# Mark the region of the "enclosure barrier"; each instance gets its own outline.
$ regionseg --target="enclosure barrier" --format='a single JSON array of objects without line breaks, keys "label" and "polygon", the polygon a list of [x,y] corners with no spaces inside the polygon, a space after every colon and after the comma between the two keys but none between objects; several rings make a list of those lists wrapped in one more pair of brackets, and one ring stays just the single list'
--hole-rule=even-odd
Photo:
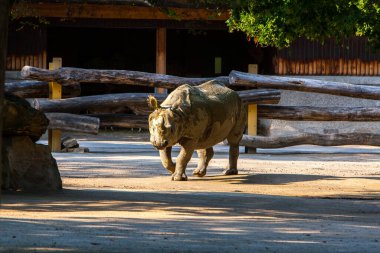
[{"label": "enclosure barrier", "polygon": [[[91,70],[75,68],[62,68],[52,71],[26,66],[20,72],[24,78],[35,79],[46,82],[55,81],[61,83],[63,87],[85,83],[109,83],[127,86],[134,85],[173,89],[184,83],[192,85],[197,85],[213,79],[217,79],[227,86],[243,89],[251,89],[238,91],[239,95],[246,104],[259,104],[257,112],[258,118],[267,119],[318,121],[380,121],[380,107],[335,108],[313,107],[299,107],[264,105],[262,104],[277,104],[280,99],[280,90],[288,90],[320,93],[358,98],[380,100],[380,87],[358,85],[298,78],[292,78],[276,76],[268,76],[232,71],[228,77],[206,78],[187,78],[168,75],[122,70]],[[128,107],[137,115],[113,114],[91,114],[91,116],[100,117],[100,126],[116,126],[137,127],[147,126],[147,116],[150,112],[146,104],[147,93],[123,93],[61,99],[56,101],[38,98],[28,100],[35,108],[47,112],[76,113],[86,113],[82,111],[91,108],[107,108],[111,110],[118,107]],[[379,136],[368,133],[351,133],[347,134],[303,134],[288,136],[281,136],[273,137],[244,135],[241,145],[254,148],[273,148],[304,144],[310,144],[326,146],[357,144],[366,145],[380,145]],[[161,102],[167,95],[160,94],[154,94]]]},{"label": "enclosure barrier", "polygon": [[[48,144],[51,150],[52,151],[56,152],[61,150],[61,131],[60,129],[48,128]],[[57,100],[62,98],[62,88],[60,84],[54,81],[50,81],[49,84],[49,99],[53,100]],[[53,62],[49,63],[49,70],[53,71],[62,67],[62,58],[53,58]]]},{"label": "enclosure barrier", "polygon": [[65,131],[77,132],[84,133],[93,134],[97,134],[99,130],[99,126],[100,122],[99,118],[81,115],[70,114],[66,113],[44,113],[49,120],[49,129],[55,129]]}]

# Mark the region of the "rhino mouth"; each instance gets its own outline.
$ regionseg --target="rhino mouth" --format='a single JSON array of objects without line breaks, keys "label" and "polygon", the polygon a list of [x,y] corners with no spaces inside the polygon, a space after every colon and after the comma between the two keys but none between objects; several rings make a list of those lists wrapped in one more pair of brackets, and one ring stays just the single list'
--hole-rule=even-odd
[{"label": "rhino mouth", "polygon": [[155,142],[151,144],[157,149],[160,150],[165,149],[168,145],[168,141],[164,140],[166,141],[161,142],[163,143],[159,143]]}]

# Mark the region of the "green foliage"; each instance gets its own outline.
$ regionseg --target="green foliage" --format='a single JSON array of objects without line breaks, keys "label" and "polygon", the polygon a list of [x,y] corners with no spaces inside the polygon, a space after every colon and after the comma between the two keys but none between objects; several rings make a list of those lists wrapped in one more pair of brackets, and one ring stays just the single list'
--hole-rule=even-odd
[{"label": "green foliage", "polygon": [[[336,38],[338,41],[351,36],[366,36],[373,47],[380,48],[380,0],[187,0],[197,7],[205,7],[219,11],[222,9],[229,9],[231,14],[230,18],[226,21],[230,31],[241,31],[247,34],[248,37],[253,39],[262,46],[275,46],[280,48],[288,46],[295,40],[300,37],[305,37],[311,40],[316,40],[322,42],[328,38]],[[166,2],[162,0],[148,0],[154,4]]]},{"label": "green foliage", "polygon": [[[380,47],[380,0],[273,0],[247,0],[246,3],[238,6],[232,7],[230,19],[227,21],[230,31],[242,31],[261,45],[265,46],[269,45],[281,48],[287,46],[296,39],[300,37],[305,37],[311,40],[316,40],[322,42],[328,38],[334,38],[338,40],[355,35],[368,37],[371,44],[375,47]],[[231,0],[234,4],[236,1]]]}]

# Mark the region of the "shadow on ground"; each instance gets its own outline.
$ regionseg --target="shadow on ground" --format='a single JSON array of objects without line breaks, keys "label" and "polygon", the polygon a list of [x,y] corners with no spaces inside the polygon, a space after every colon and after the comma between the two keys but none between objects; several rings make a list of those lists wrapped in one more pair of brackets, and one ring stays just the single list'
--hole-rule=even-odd
[{"label": "shadow on ground", "polygon": [[[107,252],[262,252],[379,252],[380,223],[378,219],[380,212],[380,201],[309,199],[255,195],[251,194],[213,193],[200,192],[196,193],[172,192],[161,193],[111,190],[65,190],[57,194],[39,195],[20,193],[8,193],[3,196],[1,226],[0,235],[0,250],[13,252],[42,252],[55,251],[76,252],[80,251]],[[11,216],[19,211],[21,217]]]},{"label": "shadow on ground", "polygon": [[[212,176],[208,176],[201,178],[192,178],[191,181],[214,181],[225,182],[233,184],[248,184],[279,185],[283,185],[291,183],[321,180],[345,180],[348,178],[346,177],[324,176],[318,175],[294,174],[250,174],[248,175],[240,175],[232,177],[219,176],[219,175]],[[355,179],[361,179],[380,180],[380,177],[355,177]],[[380,194],[380,187],[379,192]]]}]

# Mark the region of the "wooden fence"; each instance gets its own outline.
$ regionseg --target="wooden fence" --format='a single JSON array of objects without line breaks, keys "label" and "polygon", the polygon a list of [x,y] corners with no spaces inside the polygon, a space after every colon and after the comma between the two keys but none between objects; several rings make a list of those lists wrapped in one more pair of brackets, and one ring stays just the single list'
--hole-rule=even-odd
[{"label": "wooden fence", "polygon": [[[168,75],[122,70],[93,70],[74,68],[61,68],[53,70],[48,70],[25,66],[20,73],[24,78],[37,80],[45,82],[58,82],[63,88],[77,86],[81,83],[110,83],[124,86],[133,85],[173,89],[184,83],[192,85],[198,85],[212,79],[217,79],[226,85],[238,90],[238,94],[246,104],[259,104],[258,110],[249,112],[248,121],[255,121],[259,118],[289,120],[310,121],[380,121],[380,108],[376,107],[367,108],[363,107],[352,108],[296,107],[267,105],[263,104],[277,104],[280,99],[280,90],[288,90],[320,93],[366,99],[380,100],[380,87],[368,86],[306,79],[275,76],[268,76],[232,71],[228,77],[206,78],[185,78]],[[100,108],[129,107],[135,114],[93,114],[88,116],[100,118],[100,126],[138,127],[147,128],[147,116],[150,112],[146,103],[147,93],[121,93],[82,97],[65,98],[56,100],[40,98],[28,99],[34,108],[51,113],[80,113],[85,108]],[[290,136],[276,136],[276,137],[245,135],[240,143],[244,146],[254,148],[276,148],[304,144],[312,144],[326,146],[351,145],[369,145],[380,146],[380,135],[368,133],[351,133],[347,134],[302,134]],[[163,94],[152,94],[161,101],[167,96]]]}]

